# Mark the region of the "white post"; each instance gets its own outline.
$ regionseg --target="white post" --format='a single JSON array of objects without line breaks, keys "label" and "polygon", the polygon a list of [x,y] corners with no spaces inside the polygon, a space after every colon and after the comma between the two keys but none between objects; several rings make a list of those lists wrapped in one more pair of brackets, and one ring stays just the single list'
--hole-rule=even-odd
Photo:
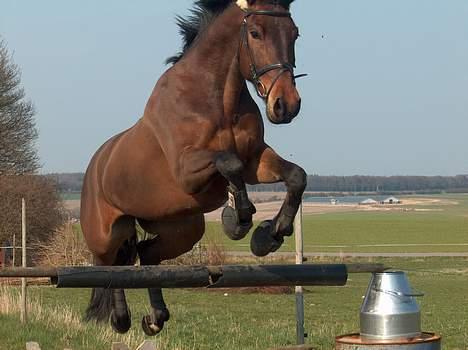
[{"label": "white post", "polygon": [[15,267],[16,265],[16,233],[13,233],[13,240],[12,247],[13,245],[12,256],[12,266]]},{"label": "white post", "polygon": [[[303,286],[295,286],[296,306],[296,330],[297,344],[300,345],[304,344],[304,309],[303,290]],[[295,218],[294,226],[294,230],[296,251],[296,264],[303,264],[303,242],[302,219],[302,202],[301,204]]]},{"label": "white post", "polygon": [[[22,198],[22,267],[27,267],[26,254],[26,207],[25,200],[26,199]],[[26,278],[22,277],[21,282],[21,322],[25,324],[27,320],[26,313]]]}]

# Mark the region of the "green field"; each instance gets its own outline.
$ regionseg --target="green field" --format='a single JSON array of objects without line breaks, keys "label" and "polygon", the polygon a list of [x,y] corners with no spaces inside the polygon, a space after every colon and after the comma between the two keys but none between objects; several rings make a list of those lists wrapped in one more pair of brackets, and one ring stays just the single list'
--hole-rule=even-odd
[{"label": "green field", "polygon": [[[173,317],[164,332],[154,339],[163,350],[200,349],[264,349],[295,343],[294,295],[241,294],[235,291],[215,291],[193,290],[168,290],[165,295]],[[333,213],[304,216],[305,252],[394,252],[398,253],[413,252],[468,252],[468,194],[435,196],[427,197],[447,200],[444,204],[425,206],[406,206],[406,210]],[[144,340],[140,326],[141,316],[148,311],[147,293],[143,291],[129,291],[128,295],[133,317],[133,327],[126,336],[114,335],[109,328],[83,324],[80,320],[89,298],[89,290],[59,290],[49,287],[31,287],[30,292],[32,303],[29,325],[20,327],[16,298],[17,289],[11,287],[0,291],[0,350],[23,349],[25,341],[34,340],[40,342],[43,349],[62,349],[67,346],[73,349],[109,349],[111,342],[121,339],[135,346]],[[390,266],[408,271],[412,286],[427,293],[421,300],[424,331],[436,331],[444,337],[443,348],[451,350],[468,350],[468,258],[346,258],[350,262],[383,262]],[[369,279],[369,274],[351,275],[346,287],[324,287],[308,288],[305,301],[306,329],[309,335],[309,342],[319,349],[333,349],[333,339],[337,335],[358,331],[359,307]],[[243,241],[231,242],[223,233],[219,223],[209,222],[204,242],[219,241],[228,251],[249,251],[250,233]],[[287,239],[282,251],[294,251],[294,237]],[[315,258],[311,262],[336,262],[339,258]],[[268,258],[251,260],[259,263],[272,261]]]},{"label": "green field", "polygon": [[[165,350],[186,349],[262,349],[295,343],[294,295],[239,294],[233,291],[180,290],[166,290],[166,299],[173,316],[162,334],[153,339]],[[125,336],[110,333],[110,328],[83,324],[80,320],[89,298],[89,290],[63,290],[50,287],[30,287],[29,292],[32,302],[29,325],[21,326],[17,311],[7,297],[17,293],[18,288],[11,287],[0,290],[0,350],[24,349],[25,341],[38,341],[44,349],[63,350],[64,346],[74,349],[110,349],[110,341],[123,340],[134,345],[145,339],[140,328],[141,316],[148,311],[147,291],[127,291],[133,318],[132,330]],[[436,331],[443,336],[443,348],[453,350],[468,349],[468,260],[464,258],[428,258],[424,259],[376,259],[372,261],[406,269],[413,287],[426,293],[421,299],[423,330]],[[345,287],[320,287],[308,288],[305,297],[306,330],[309,335],[308,342],[320,349],[333,349],[333,339],[337,335],[358,331],[359,308],[369,280],[369,274],[350,275],[348,283]]]},{"label": "green field", "polygon": [[81,192],[64,192],[60,193],[61,200],[79,200],[81,197]]},{"label": "green field", "polygon": [[[403,207],[408,211],[372,211],[364,212],[358,211],[342,213],[332,213],[313,215],[305,215],[303,219],[304,245],[305,252],[374,252],[378,253],[391,252],[468,252],[468,194],[461,195],[444,195],[427,197],[454,201],[454,204]],[[230,241],[222,232],[220,224],[215,222],[209,222],[207,226],[207,238],[215,238],[220,240],[227,250],[236,251],[249,251],[250,235],[240,241]],[[294,237],[287,238],[280,251],[294,251]],[[413,209],[424,209],[429,211],[417,211]]]},{"label": "green field", "polygon": [[[350,252],[377,253],[431,253],[435,252],[450,253],[468,253],[468,194],[438,195],[424,197],[452,201],[448,203],[422,206],[402,206],[407,210],[381,211],[353,211],[341,213],[331,213],[312,215],[304,215],[303,220],[304,244],[304,251],[311,253],[321,252],[346,253]],[[207,222],[205,235],[202,242],[215,241],[221,244],[228,251],[250,251],[250,240],[253,230],[243,239],[239,241],[231,241],[222,231],[220,222]],[[279,252],[292,252],[295,248],[294,237],[286,237],[284,245],[280,248]],[[421,208],[426,211],[414,211]],[[79,232],[79,225],[75,226]]]}]

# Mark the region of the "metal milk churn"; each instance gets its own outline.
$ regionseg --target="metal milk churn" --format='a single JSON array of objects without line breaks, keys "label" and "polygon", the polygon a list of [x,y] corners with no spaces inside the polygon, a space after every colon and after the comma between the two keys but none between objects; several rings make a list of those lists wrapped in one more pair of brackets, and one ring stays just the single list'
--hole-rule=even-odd
[{"label": "metal milk churn", "polygon": [[420,308],[414,297],[424,295],[421,293],[415,293],[412,289],[405,273],[401,271],[373,273],[365,298],[361,307],[360,316],[360,330],[362,338],[375,339],[382,339],[409,338],[416,337],[421,335],[421,331]]}]

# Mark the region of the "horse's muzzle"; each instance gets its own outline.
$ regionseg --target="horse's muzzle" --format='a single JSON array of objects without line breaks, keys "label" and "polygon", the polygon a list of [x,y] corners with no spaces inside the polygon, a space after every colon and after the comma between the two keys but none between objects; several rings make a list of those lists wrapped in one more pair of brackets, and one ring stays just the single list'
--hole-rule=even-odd
[{"label": "horse's muzzle", "polygon": [[291,122],[298,114],[300,110],[301,104],[301,100],[300,98],[293,103],[287,103],[285,99],[280,97],[276,99],[274,103],[272,108],[267,108],[267,114],[268,118],[272,123],[277,124],[287,124]]}]

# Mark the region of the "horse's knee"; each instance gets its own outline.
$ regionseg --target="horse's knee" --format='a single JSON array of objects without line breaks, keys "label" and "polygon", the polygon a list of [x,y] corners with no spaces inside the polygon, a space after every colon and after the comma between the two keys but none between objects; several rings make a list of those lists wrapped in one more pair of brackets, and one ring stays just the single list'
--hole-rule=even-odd
[{"label": "horse's knee", "polygon": [[229,178],[233,176],[239,175],[243,172],[244,166],[241,160],[234,153],[228,152],[222,152],[217,155],[215,163],[217,168],[224,177]]},{"label": "horse's knee", "polygon": [[306,187],[307,183],[307,175],[305,171],[300,167],[296,165],[290,172],[287,177],[286,179],[286,183],[288,188],[291,192],[298,193],[303,193]]}]

